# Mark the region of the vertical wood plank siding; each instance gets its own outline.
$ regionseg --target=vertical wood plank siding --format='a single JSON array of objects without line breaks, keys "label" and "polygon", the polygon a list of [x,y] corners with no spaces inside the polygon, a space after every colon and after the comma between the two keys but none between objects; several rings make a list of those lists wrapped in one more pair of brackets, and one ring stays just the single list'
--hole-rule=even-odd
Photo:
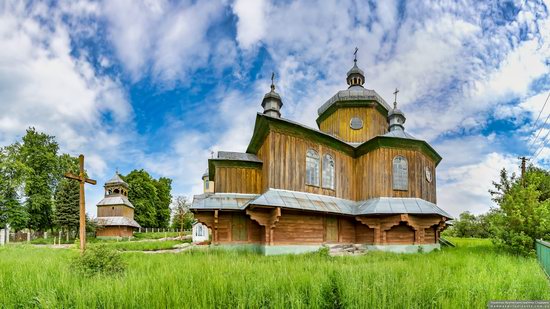
[{"label": "vertical wood plank siding", "polygon": [[[261,192],[265,192],[268,188],[275,188],[321,194],[354,200],[364,200],[376,197],[418,197],[436,204],[436,174],[434,161],[419,151],[389,148],[382,148],[376,149],[358,158],[354,158],[338,150],[291,135],[284,132],[271,131],[257,154],[260,159],[264,162],[261,173],[263,180]],[[305,163],[306,153],[309,148],[314,149],[321,157],[328,152],[335,160],[335,190],[305,184]],[[408,191],[393,190],[392,181],[392,164],[393,158],[398,155],[404,156],[408,162],[408,181],[409,187]],[[425,173],[426,166],[432,171],[432,182],[430,183],[426,180]],[[220,192],[237,192],[235,191],[216,191]]]},{"label": "vertical wood plank siding", "polygon": [[216,167],[215,178],[215,192],[242,193],[254,193],[258,194],[262,192],[262,169],[243,167]]},{"label": "vertical wood plank siding", "polygon": [[107,217],[118,216],[129,217],[133,218],[134,216],[134,209],[131,208],[126,206],[122,206],[118,205],[120,206],[98,206],[97,215],[99,217]]},{"label": "vertical wood plank siding", "polygon": [[[382,135],[388,132],[388,127],[387,118],[383,115],[374,107],[367,108],[363,107],[341,107],[321,122],[319,126],[321,131],[334,135],[347,142],[356,143],[364,142],[378,135]],[[350,129],[350,120],[354,117],[360,118],[363,122],[363,128],[356,130]]]}]

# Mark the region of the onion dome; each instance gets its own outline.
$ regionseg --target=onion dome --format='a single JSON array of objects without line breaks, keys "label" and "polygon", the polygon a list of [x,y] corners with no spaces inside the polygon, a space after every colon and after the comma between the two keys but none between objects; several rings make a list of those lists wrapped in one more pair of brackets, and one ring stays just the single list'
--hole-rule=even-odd
[{"label": "onion dome", "polygon": [[283,105],[280,95],[275,91],[274,79],[275,75],[272,73],[271,91],[265,94],[262,102],[262,106],[264,109],[264,114],[273,117],[280,118],[281,116],[280,110]]},{"label": "onion dome", "polygon": [[399,91],[397,88],[394,93],[395,97],[394,105],[393,109],[389,111],[388,116],[389,128],[389,132],[397,130],[404,131],[404,124],[406,120],[406,118],[404,114],[401,110],[397,108],[397,104],[396,100],[397,94]]},{"label": "onion dome", "polygon": [[360,69],[357,65],[357,59],[355,56],[354,61],[354,66],[347,72],[347,76],[346,80],[349,87],[350,88],[355,86],[362,87],[365,82],[365,76],[363,70]]}]

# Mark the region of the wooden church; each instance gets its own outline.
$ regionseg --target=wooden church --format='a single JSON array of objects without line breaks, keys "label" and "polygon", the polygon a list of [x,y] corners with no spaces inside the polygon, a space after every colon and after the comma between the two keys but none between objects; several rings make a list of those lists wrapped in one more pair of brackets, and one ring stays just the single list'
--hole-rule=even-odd
[{"label": "wooden church", "polygon": [[354,59],[354,65],[347,74],[348,88],[340,91],[319,107],[317,120],[318,130],[281,117],[282,100],[272,83],[270,92],[265,95],[262,102],[264,112],[257,114],[253,135],[245,153],[219,151],[216,158],[208,159],[208,172],[203,177],[205,193],[195,196],[191,207],[196,219],[207,226],[212,232],[213,245],[248,247],[269,254],[298,253],[318,250],[323,244],[360,244],[369,249],[405,252],[429,251],[439,247],[438,238],[451,216],[436,205],[436,168],[442,158],[428,143],[405,132],[405,116],[394,101],[392,108],[376,91],[364,88],[365,76]]},{"label": "wooden church", "polygon": [[104,186],[105,190],[105,196],[97,205],[97,215],[96,222],[98,226],[96,233],[96,238],[124,238],[133,237],[134,230],[141,227],[134,219],[134,207],[128,199],[128,193],[129,187],[127,183],[121,178],[117,172],[110,180],[106,182]]}]

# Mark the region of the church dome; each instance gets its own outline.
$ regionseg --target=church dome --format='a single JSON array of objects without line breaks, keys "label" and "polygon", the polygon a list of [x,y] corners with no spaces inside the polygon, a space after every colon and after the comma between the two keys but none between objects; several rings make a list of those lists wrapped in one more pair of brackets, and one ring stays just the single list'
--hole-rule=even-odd
[{"label": "church dome", "polygon": [[119,176],[118,171],[110,180],[105,183],[105,186],[121,185],[123,186],[128,187],[128,184]]},{"label": "church dome", "polygon": [[347,72],[347,76],[346,81],[350,88],[355,86],[362,87],[365,82],[365,78],[363,70],[360,69],[357,65],[357,61],[355,58],[354,62],[354,66]]}]

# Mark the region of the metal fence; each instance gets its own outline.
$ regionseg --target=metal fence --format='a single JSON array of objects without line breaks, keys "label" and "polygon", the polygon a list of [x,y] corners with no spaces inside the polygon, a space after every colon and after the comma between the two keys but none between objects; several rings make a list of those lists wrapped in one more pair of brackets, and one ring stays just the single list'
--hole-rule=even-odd
[{"label": "metal fence", "polygon": [[537,257],[539,262],[544,270],[549,277],[550,275],[550,243],[542,240],[536,240],[536,247]]},{"label": "metal fence", "polygon": [[179,231],[187,232],[191,232],[190,228],[189,230],[185,229],[183,230],[171,228],[145,228],[141,227],[135,232],[144,233],[148,233],[167,232],[181,232]]}]

